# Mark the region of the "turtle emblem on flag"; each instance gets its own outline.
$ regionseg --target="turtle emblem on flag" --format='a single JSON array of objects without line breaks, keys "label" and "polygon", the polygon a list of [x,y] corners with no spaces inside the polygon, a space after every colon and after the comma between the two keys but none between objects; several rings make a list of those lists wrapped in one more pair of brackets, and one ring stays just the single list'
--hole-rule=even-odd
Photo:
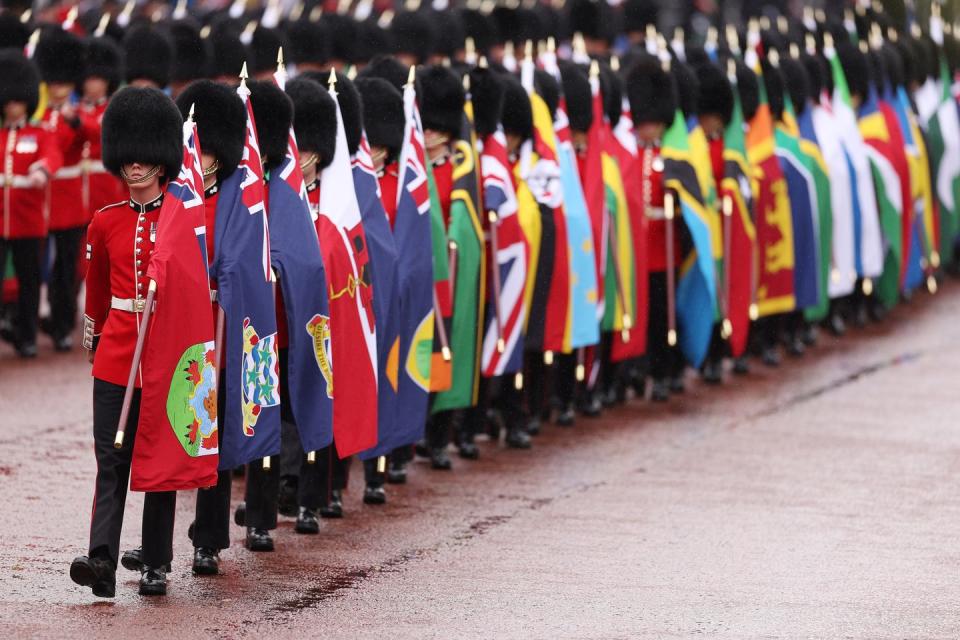
[{"label": "turtle emblem on flag", "polygon": [[328,316],[315,314],[306,326],[307,333],[312,337],[314,353],[319,368],[326,384],[326,393],[328,398],[333,398],[333,385],[332,366],[330,325]]},{"label": "turtle emblem on flag", "polygon": [[213,364],[215,359],[214,342],[210,341],[193,345],[186,349],[178,362],[170,385],[166,406],[169,422],[178,440],[188,455],[194,457],[218,454],[217,419],[217,375]]},{"label": "turtle emblem on flag", "polygon": [[248,437],[254,436],[254,427],[263,408],[280,405],[279,388],[279,366],[276,333],[265,336],[259,336],[249,317],[243,321],[243,342],[242,379],[243,427],[244,435]]}]

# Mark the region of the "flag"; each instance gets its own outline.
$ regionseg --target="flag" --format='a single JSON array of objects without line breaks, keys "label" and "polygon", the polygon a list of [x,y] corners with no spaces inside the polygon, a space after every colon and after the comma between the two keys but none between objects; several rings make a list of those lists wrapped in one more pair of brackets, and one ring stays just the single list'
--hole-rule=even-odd
[{"label": "flag", "polygon": [[762,317],[791,311],[795,308],[794,287],[794,263],[791,214],[786,182],[779,162],[775,154],[775,136],[774,123],[767,99],[764,82],[761,77],[759,81],[760,104],[749,125],[746,141],[748,158],[753,169],[756,182],[753,187],[754,201],[754,220],[756,228],[756,248],[758,256],[756,301],[758,316]]},{"label": "flag", "polygon": [[479,214],[482,204],[479,198],[479,165],[473,121],[472,103],[468,94],[465,103],[461,132],[454,146],[453,178],[448,235],[451,246],[456,248],[452,327],[449,337],[453,354],[451,386],[448,390],[438,393],[434,400],[432,411],[437,412],[474,406],[477,401],[481,344],[483,327],[486,274],[485,270],[483,232]]},{"label": "flag", "polygon": [[[500,287],[498,298],[489,297],[481,357],[481,372],[486,378],[519,372],[522,368],[523,330],[526,314],[524,295],[527,276],[527,245],[519,220],[517,195],[514,189],[506,146],[506,137],[501,129],[483,140],[481,156],[481,171],[484,209],[496,213],[496,221],[491,223],[491,247],[489,264],[488,291],[493,291],[493,269],[498,270]],[[496,255],[492,251],[492,239],[495,231],[497,246]],[[501,353],[499,343],[504,347]]]},{"label": "flag", "polygon": [[[635,187],[626,189],[626,199],[630,223],[633,234],[633,263],[636,309],[630,334],[615,332],[612,337],[611,360],[616,362],[641,356],[646,352],[648,317],[648,305],[647,222],[641,190]],[[605,131],[608,152],[616,162],[624,185],[640,185],[642,168],[639,158],[632,117],[628,100],[624,97],[620,120],[612,127],[612,131]]]},{"label": "flag", "polygon": [[878,278],[883,272],[883,253],[881,232],[872,174],[865,146],[852,105],[846,78],[835,50],[827,49],[825,54],[831,66],[834,88],[832,107],[836,118],[842,146],[847,154],[854,180],[854,258],[858,275],[865,278]]},{"label": "flag", "polygon": [[606,228],[608,232],[605,239],[606,248],[605,306],[602,322],[604,330],[613,332],[633,339],[633,327],[637,312],[637,277],[634,253],[634,239],[636,235],[627,202],[626,190],[619,167],[614,156],[612,134],[606,130],[602,136],[603,150],[601,157],[601,170],[605,194]]},{"label": "flag", "polygon": [[537,261],[534,275],[527,291],[528,301],[527,348],[533,350],[563,352],[569,311],[570,269],[563,201],[563,190],[553,125],[547,105],[540,96],[527,87],[533,113],[534,133],[532,145],[526,147],[521,161],[521,179],[525,181],[540,211],[540,240],[535,256]]},{"label": "flag", "polygon": [[595,260],[596,246],[593,241],[591,220],[585,199],[564,101],[561,97],[554,123],[557,159],[559,167],[563,201],[569,271],[569,295],[568,317],[562,351],[566,353],[579,348],[597,344],[600,339],[597,318],[598,280]]},{"label": "flag", "polygon": [[814,248],[816,252],[817,290],[817,303],[804,310],[805,319],[810,322],[819,322],[827,316],[829,309],[829,281],[831,273],[831,254],[833,238],[833,221],[831,183],[830,178],[813,122],[813,104],[808,102],[797,119],[795,132],[799,137],[800,149],[805,158],[812,180],[811,198],[815,207],[815,214],[812,221],[816,240]]},{"label": "flag", "polygon": [[[819,304],[819,266],[817,258],[817,242],[813,220],[816,215],[816,185],[806,158],[800,150],[799,140],[785,124],[781,123],[775,127],[775,150],[786,182],[791,218],[794,261],[794,300],[796,309],[803,310]],[[786,106],[783,113],[788,113],[787,108],[792,111],[792,107]],[[785,101],[789,106],[789,97],[785,95]]]},{"label": "flag", "polygon": [[449,263],[448,238],[442,205],[433,175],[432,163],[425,161],[427,179],[430,217],[430,233],[433,274],[435,330],[430,365],[430,392],[438,392],[448,390],[452,384],[452,353],[449,347],[449,337],[452,331],[452,322],[453,310]]},{"label": "flag", "polygon": [[713,325],[716,314],[716,285],[715,266],[712,253],[711,222],[705,206],[696,171],[692,163],[687,125],[678,109],[672,124],[663,137],[661,154],[664,161],[664,187],[674,192],[676,201],[693,242],[693,250],[680,267],[680,276],[676,292],[676,306],[679,346],[686,359],[695,367],[699,367],[705,359],[711,338]]},{"label": "flag", "polygon": [[218,463],[217,374],[215,363],[214,331],[206,257],[202,248],[205,242],[204,206],[200,156],[195,124],[189,118],[183,128],[183,163],[178,177],[168,184],[160,213],[155,247],[146,276],[156,284],[156,307],[152,316],[141,362],[142,388],[137,437],[134,444],[131,474],[131,489],[135,491],[171,491],[208,487],[216,484]]},{"label": "flag", "polygon": [[370,257],[368,266],[375,293],[373,303],[376,325],[378,372],[378,432],[377,447],[360,455],[363,460],[387,454],[395,447],[405,443],[396,439],[400,357],[400,301],[398,295],[397,277],[398,257],[397,248],[381,198],[379,182],[370,157],[368,141],[363,133],[360,146],[352,162],[353,180]]},{"label": "flag", "polygon": [[729,218],[726,260],[727,271],[725,277],[728,284],[726,299],[726,315],[730,322],[729,343],[733,357],[740,357],[746,351],[750,320],[750,308],[754,301],[755,256],[756,250],[756,230],[751,215],[754,205],[744,133],[743,114],[738,91],[733,90],[734,102],[731,119],[724,132],[724,173],[719,189],[720,202],[729,201],[722,213]]},{"label": "flag", "polygon": [[606,130],[603,115],[603,106],[598,79],[591,78],[593,120],[587,134],[586,152],[581,169],[582,185],[590,221],[594,250],[593,254],[598,285],[597,289],[596,312],[597,322],[602,322],[605,316],[607,280],[612,274],[607,274],[609,228],[609,213],[607,209],[607,192],[603,177],[605,141]]},{"label": "flag", "polygon": [[960,116],[957,102],[950,93],[949,77],[945,60],[941,59],[941,80],[943,84],[943,90],[938,106],[928,122],[927,128],[931,166],[931,173],[939,211],[939,244],[936,248],[942,261],[952,263],[954,259],[954,247],[960,227]]},{"label": "flag", "polygon": [[[398,445],[412,444],[423,436],[432,379],[437,369],[432,367],[435,322],[443,321],[434,316],[434,297],[440,292],[435,286],[432,238],[433,211],[423,133],[414,86],[411,82],[404,89],[405,129],[399,164],[397,207],[393,231],[398,256],[397,269],[397,283],[400,311],[398,326],[400,340],[398,397],[394,428]],[[449,384],[449,363],[443,363],[441,354],[436,357],[442,363]],[[442,251],[446,252],[445,238],[440,235]],[[439,234],[443,234],[441,214]],[[445,275],[447,262],[441,261]]]},{"label": "flag", "polygon": [[874,182],[877,203],[884,243],[884,268],[877,286],[878,299],[888,308],[893,306],[899,298],[900,291],[902,254],[902,226],[901,217],[905,209],[910,207],[909,184],[903,185],[909,179],[908,168],[902,148],[894,150],[892,137],[875,88],[871,85],[867,98],[861,107],[859,115],[859,127],[865,142]]},{"label": "flag", "polygon": [[[372,301],[374,294],[369,267],[370,256],[353,181],[342,117],[338,104],[336,149],[333,162],[321,172],[318,227],[320,245],[329,284],[331,350],[335,388],[333,403],[333,419],[334,441],[339,458],[343,458],[376,446],[378,425],[377,408],[378,381],[377,376],[377,344],[375,318]],[[345,383],[336,385],[337,379]]]}]

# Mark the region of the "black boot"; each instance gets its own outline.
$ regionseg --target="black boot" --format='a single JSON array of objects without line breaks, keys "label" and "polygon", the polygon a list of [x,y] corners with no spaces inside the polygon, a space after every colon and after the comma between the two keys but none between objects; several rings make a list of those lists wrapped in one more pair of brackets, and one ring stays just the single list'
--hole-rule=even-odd
[{"label": "black boot", "polygon": [[166,572],[163,568],[159,568],[144,566],[139,583],[139,594],[147,596],[159,596],[166,595],[166,582],[167,584]]},{"label": "black boot", "polygon": [[386,503],[386,493],[383,486],[379,486],[367,485],[364,490],[363,503],[371,505],[381,505]]},{"label": "black boot", "polygon": [[298,511],[297,496],[299,479],[295,476],[281,476],[279,483],[278,506],[278,514],[288,517],[298,517]]},{"label": "black boot", "polygon": [[270,552],[274,551],[274,542],[268,531],[265,529],[249,527],[246,534],[245,545],[248,550],[256,552]]},{"label": "black boot", "polygon": [[568,405],[562,409],[555,422],[558,426],[567,427],[572,427],[575,422],[575,412],[572,406]]},{"label": "black boot", "polygon": [[330,491],[330,498],[328,504],[320,508],[320,515],[324,518],[343,518],[343,511],[342,494],[340,490],[335,489]]},{"label": "black boot", "polygon": [[93,595],[104,598],[115,598],[115,570],[109,561],[103,558],[81,556],[74,559],[70,567],[69,574],[72,581],[81,586],[91,587]]},{"label": "black boot", "polygon": [[507,430],[507,434],[505,439],[505,443],[509,448],[522,449],[530,449],[532,446],[532,442],[530,437],[522,427],[518,426],[513,426]]},{"label": "black boot", "polygon": [[245,526],[245,502],[240,502],[235,509],[234,514],[234,521],[237,526]]},{"label": "black boot", "polygon": [[430,451],[429,459],[430,457],[431,468],[435,470],[452,470],[452,463],[447,453],[445,448],[433,448]]},{"label": "black boot", "polygon": [[305,507],[300,507],[294,529],[296,533],[303,534],[317,534],[319,531],[319,523],[316,510]]},{"label": "black boot", "polygon": [[219,559],[218,552],[214,549],[206,547],[199,547],[195,549],[192,566],[192,570],[195,575],[217,575],[219,572]]},{"label": "black boot", "polygon": [[391,457],[386,474],[386,481],[391,484],[405,484],[407,481],[407,475],[406,464],[402,461],[396,460]]},{"label": "black boot", "polygon": [[656,379],[652,382],[651,395],[651,401],[656,402],[665,402],[669,400],[670,393],[668,384],[666,380]]},{"label": "black boot", "polygon": [[744,355],[734,359],[733,370],[734,374],[741,376],[749,374],[750,370],[749,362],[748,357]]},{"label": "black boot", "polygon": [[[142,560],[142,548],[138,547],[124,552],[121,557],[121,566],[128,570],[142,573],[144,566]],[[168,573],[171,571],[171,566],[168,562],[163,568],[164,571]]]},{"label": "black boot", "polygon": [[764,365],[768,367],[775,368],[781,364],[781,359],[780,355],[775,347],[769,346],[763,349],[761,359]]},{"label": "black boot", "polygon": [[713,360],[707,360],[704,365],[702,375],[704,382],[710,385],[718,385],[722,383],[722,365],[721,361]]}]

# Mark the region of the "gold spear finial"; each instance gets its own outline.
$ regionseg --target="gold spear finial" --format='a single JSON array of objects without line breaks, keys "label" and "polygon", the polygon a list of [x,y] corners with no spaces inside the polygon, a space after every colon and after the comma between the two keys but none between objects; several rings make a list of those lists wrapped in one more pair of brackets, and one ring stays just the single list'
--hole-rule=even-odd
[{"label": "gold spear finial", "polygon": [[240,80],[240,89],[246,90],[247,88],[246,81],[249,77],[247,68],[247,64],[248,63],[244,62],[239,76]]},{"label": "gold spear finial", "polygon": [[471,37],[467,37],[465,40],[465,61],[469,64],[475,64],[476,58],[476,47],[474,39]]},{"label": "gold spear finial", "polygon": [[29,23],[32,17],[32,10],[28,9],[21,14],[20,19],[21,24],[25,24],[25,25]]},{"label": "gold spear finial", "polygon": [[487,69],[489,66],[488,60],[487,60],[486,56],[481,56],[479,59],[478,63],[478,67],[482,69]]},{"label": "gold spear finial", "polygon": [[576,32],[573,37],[573,43],[572,41],[574,52],[579,56],[585,56],[587,53],[586,45],[584,37],[581,32]]},{"label": "gold spear finial", "polygon": [[732,58],[727,59],[727,72],[728,80],[732,83],[736,83],[736,61]]},{"label": "gold spear finial", "polygon": [[610,69],[615,73],[619,73],[621,64],[619,56],[615,55],[612,55],[610,61]]},{"label": "gold spear finial", "polygon": [[194,120],[195,108],[195,103],[191,103],[190,109],[188,115],[188,122],[193,122]]},{"label": "gold spear finial", "polygon": [[331,69],[330,74],[328,78],[328,88],[330,93],[334,96],[336,96],[336,91],[337,77],[335,69]]},{"label": "gold spear finial", "polygon": [[547,38],[547,52],[551,54],[556,54],[556,41],[553,35]]},{"label": "gold spear finial", "polygon": [[281,45],[278,49],[277,62],[278,70],[285,70],[285,65],[284,60],[283,49]]},{"label": "gold spear finial", "polygon": [[776,49],[771,49],[768,54],[768,60],[771,65],[775,68],[779,67],[780,60],[779,53]]}]

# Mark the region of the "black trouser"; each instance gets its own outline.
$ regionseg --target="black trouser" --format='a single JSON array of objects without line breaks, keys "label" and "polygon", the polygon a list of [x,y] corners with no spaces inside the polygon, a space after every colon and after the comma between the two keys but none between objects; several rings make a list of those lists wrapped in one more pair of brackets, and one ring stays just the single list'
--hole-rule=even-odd
[{"label": "black trouser", "polygon": [[647,346],[649,370],[651,377],[658,381],[662,381],[680,375],[683,371],[683,360],[678,348],[668,344],[668,332],[669,328],[667,294],[667,275],[665,271],[651,271],[649,275],[649,308]]},{"label": "black trouser", "polygon": [[762,350],[775,348],[779,343],[783,318],[782,314],[777,314],[760,318],[753,323],[751,338],[755,332],[757,347]]},{"label": "black trouser", "polygon": [[576,379],[577,353],[571,353],[569,354],[556,354],[556,362],[555,375],[553,389],[555,396],[558,400],[560,406],[564,409],[572,407],[575,401]]},{"label": "black trouser", "polygon": [[713,326],[711,339],[706,357],[706,363],[720,364],[725,356],[728,352],[728,342],[722,337],[721,328],[721,323],[715,323]]},{"label": "black trouser", "polygon": [[[201,489],[197,491],[196,510],[193,537],[194,548],[211,548],[219,551],[228,548],[230,544],[229,528],[232,481],[232,469],[219,469],[217,484],[212,487]],[[221,370],[218,398],[218,415],[224,416],[226,404],[226,381],[225,370]],[[218,431],[219,445],[222,449],[227,430],[222,423]]]},{"label": "black trouser", "polygon": [[385,483],[385,474],[378,471],[378,462],[379,458],[374,458],[363,461],[365,481],[366,485],[373,488],[382,487]]},{"label": "black trouser", "polygon": [[0,239],[0,277],[5,266],[8,250],[12,256],[14,269],[18,282],[19,293],[14,323],[16,346],[34,345],[36,341],[40,296],[40,282],[41,278],[40,261],[42,238]]},{"label": "black trouser", "polygon": [[277,528],[278,500],[280,469],[272,464],[270,470],[264,469],[262,460],[257,460],[247,465],[245,501],[245,525],[249,528],[272,530]]},{"label": "black trouser", "polygon": [[[140,389],[136,390],[133,395],[122,449],[115,449],[114,442],[125,392],[125,387],[94,378],[93,399],[93,428],[95,455],[97,462],[96,487],[91,518],[89,556],[108,559],[114,568],[117,564],[121,530],[134,445],[138,423],[140,403]],[[145,565],[159,567],[171,562],[173,556],[172,541],[175,513],[176,491],[163,492],[149,492],[145,494],[142,527],[142,558]]]},{"label": "black trouser", "polygon": [[525,351],[524,358],[524,388],[528,417],[535,419],[549,419],[549,406],[546,400],[546,391],[549,387],[547,383],[548,368],[544,361],[544,352],[537,350]]},{"label": "black trouser", "polygon": [[522,426],[523,418],[523,392],[515,387],[515,374],[506,374],[489,379],[488,404],[498,410],[507,429],[516,428]]},{"label": "black trouser", "polygon": [[55,250],[55,257],[50,275],[48,290],[48,297],[50,305],[50,330],[53,339],[60,339],[70,335],[75,327],[77,312],[77,301],[79,285],[77,274],[79,252],[84,232],[84,226],[61,230],[51,231],[50,235],[53,239]]},{"label": "black trouser", "polygon": [[462,443],[472,443],[476,435],[482,432],[486,423],[486,417],[491,405],[491,392],[493,387],[491,378],[480,376],[478,380],[478,387],[477,404],[464,410],[457,424],[457,441],[458,446]]},{"label": "black trouser", "polygon": [[433,414],[428,417],[426,428],[426,434],[428,446],[432,449],[445,449],[450,442],[450,433],[455,411],[445,410]]},{"label": "black trouser", "polygon": [[332,444],[316,452],[316,461],[312,464],[304,463],[300,468],[300,475],[298,489],[300,506],[313,509],[329,504],[332,490],[341,490],[346,489],[351,458],[339,459],[335,450],[335,446]]}]

